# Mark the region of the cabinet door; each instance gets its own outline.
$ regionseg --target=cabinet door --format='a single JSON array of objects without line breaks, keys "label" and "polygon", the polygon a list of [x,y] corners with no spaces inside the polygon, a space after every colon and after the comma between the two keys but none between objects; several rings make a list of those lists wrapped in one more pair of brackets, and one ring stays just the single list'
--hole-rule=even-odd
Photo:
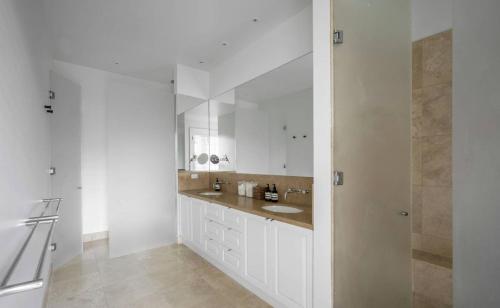
[{"label": "cabinet door", "polygon": [[205,245],[204,249],[205,253],[211,257],[217,262],[221,262],[222,258],[222,248],[219,243],[218,243],[214,240],[210,238],[206,238],[205,241]]},{"label": "cabinet door", "polygon": [[208,203],[206,205],[206,214],[205,212],[206,218],[207,218],[217,222],[221,222],[221,217],[222,207],[216,204],[212,204]]},{"label": "cabinet door", "polygon": [[192,241],[194,246],[200,250],[204,250],[203,222],[204,218],[204,210],[205,204],[203,201],[192,199],[191,202],[191,227]]},{"label": "cabinet door", "polygon": [[238,274],[241,274],[242,266],[241,257],[238,253],[233,250],[229,248],[222,247],[222,262],[224,266],[225,266],[232,271]]},{"label": "cabinet door", "polygon": [[312,307],[312,231],[275,221],[271,222],[272,248],[272,265],[273,293],[277,300],[282,303],[287,307]]},{"label": "cabinet door", "polygon": [[204,222],[204,233],[205,237],[216,241],[221,244],[223,237],[223,226],[217,223],[212,220],[205,219]]},{"label": "cabinet door", "polygon": [[191,217],[190,210],[191,204],[191,199],[185,196],[180,195],[179,201],[180,200],[179,204],[180,222],[180,229],[179,227],[180,235],[180,239],[182,243],[187,244],[192,241],[191,232]]},{"label": "cabinet door", "polygon": [[235,231],[230,228],[226,227],[226,228],[222,230],[222,243],[225,247],[235,251],[237,253],[242,253],[242,236],[240,232]]},{"label": "cabinet door", "polygon": [[270,273],[269,269],[270,259],[270,248],[269,244],[270,234],[270,223],[265,218],[247,214],[244,214],[244,276],[249,282],[265,291],[269,292],[270,284]]},{"label": "cabinet door", "polygon": [[230,228],[234,229],[240,232],[242,231],[242,224],[243,226],[241,212],[237,210],[229,208],[223,208],[222,213],[222,218],[224,225],[225,225]]}]

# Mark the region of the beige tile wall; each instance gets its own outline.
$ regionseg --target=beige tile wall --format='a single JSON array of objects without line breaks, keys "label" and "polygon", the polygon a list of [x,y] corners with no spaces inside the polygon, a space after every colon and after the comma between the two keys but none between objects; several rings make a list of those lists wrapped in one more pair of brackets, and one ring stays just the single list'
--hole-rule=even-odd
[{"label": "beige tile wall", "polygon": [[[312,207],[312,201],[313,177],[284,176],[272,175],[247,174],[232,172],[200,172],[178,171],[178,190],[181,191],[205,189],[210,190],[217,177],[222,182],[230,183],[222,185],[222,191],[226,191],[234,194],[238,193],[237,187],[238,181],[255,181],[261,186],[276,184],[277,189],[279,193],[281,203],[302,205]],[[308,194],[289,194],[286,201],[284,198],[284,192],[291,187],[310,190]],[[198,179],[192,179],[192,174],[198,174]]]},{"label": "beige tile wall", "polygon": [[[279,203],[291,204],[295,204],[312,207],[312,201],[313,177],[286,176],[270,175],[248,174],[230,172],[212,172],[210,175],[210,184],[214,183],[217,177],[221,181],[230,183],[222,185],[222,190],[227,191],[234,194],[238,194],[237,186],[239,181],[255,181],[261,186],[266,186],[266,184],[276,184],[277,189],[280,196]],[[289,194],[286,201],[283,197],[286,190],[292,187],[302,189],[306,189],[310,191],[308,194]]]},{"label": "beige tile wall", "polygon": [[[413,43],[413,84],[412,123],[412,247],[420,259],[413,259],[414,281],[413,285],[415,297],[414,307],[451,307],[452,226],[451,178],[452,162],[451,154],[452,62],[452,34],[451,30],[420,40]],[[444,266],[442,262],[434,262],[434,260],[445,260],[444,264],[450,264],[450,267]]]},{"label": "beige tile wall", "polygon": [[[194,190],[199,189],[209,189],[209,172],[196,172],[184,171],[178,170],[178,191]],[[197,175],[197,178],[193,178],[192,174],[193,175]]]}]

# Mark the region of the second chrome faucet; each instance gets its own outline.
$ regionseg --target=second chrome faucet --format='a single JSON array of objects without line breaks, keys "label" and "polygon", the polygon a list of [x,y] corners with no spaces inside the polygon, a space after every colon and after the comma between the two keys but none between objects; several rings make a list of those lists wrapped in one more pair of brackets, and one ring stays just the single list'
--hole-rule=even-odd
[{"label": "second chrome faucet", "polygon": [[295,193],[306,194],[310,192],[308,189],[292,188],[288,188],[284,195],[284,199],[287,200],[288,194],[293,193]]}]

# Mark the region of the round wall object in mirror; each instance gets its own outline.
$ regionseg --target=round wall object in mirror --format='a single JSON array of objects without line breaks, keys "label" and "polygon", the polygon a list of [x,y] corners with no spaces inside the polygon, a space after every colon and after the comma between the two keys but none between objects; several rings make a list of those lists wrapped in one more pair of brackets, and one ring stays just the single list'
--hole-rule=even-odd
[{"label": "round wall object in mirror", "polygon": [[207,153],[203,153],[199,155],[197,159],[197,162],[202,165],[207,163],[208,159],[208,155]]},{"label": "round wall object in mirror", "polygon": [[220,160],[218,156],[214,154],[212,154],[210,158],[210,161],[214,164],[218,164]]}]

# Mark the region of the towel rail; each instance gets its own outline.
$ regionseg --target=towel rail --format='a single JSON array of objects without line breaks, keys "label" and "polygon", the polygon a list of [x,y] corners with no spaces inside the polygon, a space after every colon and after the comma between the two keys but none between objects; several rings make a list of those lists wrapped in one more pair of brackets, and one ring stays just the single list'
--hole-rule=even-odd
[{"label": "towel rail", "polygon": [[36,223],[25,240],[21,248],[15,258],[13,262],[1,283],[0,287],[2,288],[6,286],[22,256],[32,237],[35,231],[38,226],[38,223]]},{"label": "towel rail", "polygon": [[[40,216],[36,217],[31,217],[23,221],[22,224],[31,228],[31,229],[28,235],[25,239],[21,248],[16,255],[2,281],[0,285],[0,297],[43,287],[44,283],[42,278],[43,267],[48,249],[50,245],[50,240],[53,234],[55,225],[59,218],[58,213],[62,198],[54,198],[50,199],[43,199],[42,202],[47,202]],[[52,224],[51,225],[44,242],[41,253],[39,257],[37,267],[33,279],[22,283],[8,284],[11,278],[34,234],[39,225],[48,223]],[[57,201],[56,214],[54,215],[44,215],[53,201]]]}]

